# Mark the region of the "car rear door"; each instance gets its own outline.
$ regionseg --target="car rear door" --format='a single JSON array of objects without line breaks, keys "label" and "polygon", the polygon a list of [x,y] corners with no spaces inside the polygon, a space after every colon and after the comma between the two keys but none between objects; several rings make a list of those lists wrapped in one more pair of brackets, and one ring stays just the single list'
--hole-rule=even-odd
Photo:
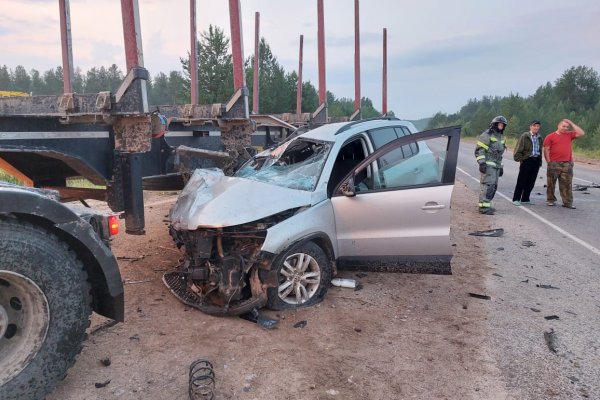
[{"label": "car rear door", "polygon": [[390,142],[377,150],[353,169],[334,191],[331,200],[335,219],[338,250],[338,262],[341,267],[354,267],[395,265],[412,272],[448,273],[452,252],[449,238],[450,226],[450,203],[455,177],[460,134],[460,127],[448,127],[405,136]]}]

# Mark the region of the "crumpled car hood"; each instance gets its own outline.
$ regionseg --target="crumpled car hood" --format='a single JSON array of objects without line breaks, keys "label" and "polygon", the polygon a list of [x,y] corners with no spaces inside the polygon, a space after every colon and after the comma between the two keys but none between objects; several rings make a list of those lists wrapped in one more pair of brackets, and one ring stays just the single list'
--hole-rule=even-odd
[{"label": "crumpled car hood", "polygon": [[212,169],[197,169],[179,196],[170,213],[171,226],[179,230],[194,230],[200,227],[211,228],[233,226],[254,221],[294,208],[311,205],[311,193],[306,191],[286,188],[242,178],[224,176],[222,170]]}]

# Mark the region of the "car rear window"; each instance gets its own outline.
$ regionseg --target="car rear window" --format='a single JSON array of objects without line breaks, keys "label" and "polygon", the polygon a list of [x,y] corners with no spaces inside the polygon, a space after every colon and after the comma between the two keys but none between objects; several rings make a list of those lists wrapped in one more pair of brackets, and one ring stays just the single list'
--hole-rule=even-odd
[{"label": "car rear window", "polygon": [[373,144],[375,150],[379,149],[384,145],[398,138],[411,134],[410,130],[403,126],[398,127],[388,127],[384,128],[376,129],[369,131],[369,135]]}]

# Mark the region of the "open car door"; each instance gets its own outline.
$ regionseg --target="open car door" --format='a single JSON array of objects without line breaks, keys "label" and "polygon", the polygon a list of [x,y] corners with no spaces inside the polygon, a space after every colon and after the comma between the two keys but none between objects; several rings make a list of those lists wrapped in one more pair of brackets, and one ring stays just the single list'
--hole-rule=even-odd
[{"label": "open car door", "polygon": [[409,272],[450,273],[450,261],[453,253],[449,238],[450,230],[450,203],[455,177],[460,136],[460,127],[448,127],[421,132],[399,138],[378,149],[354,168],[338,185],[334,191],[331,200],[335,218],[338,250],[338,264],[341,268],[360,269],[396,270]]}]

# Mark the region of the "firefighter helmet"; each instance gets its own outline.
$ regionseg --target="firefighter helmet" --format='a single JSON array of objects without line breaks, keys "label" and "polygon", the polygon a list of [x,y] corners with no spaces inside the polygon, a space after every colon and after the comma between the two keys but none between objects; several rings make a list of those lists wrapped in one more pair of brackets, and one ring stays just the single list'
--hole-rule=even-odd
[{"label": "firefighter helmet", "polygon": [[505,125],[507,125],[507,120],[504,116],[500,115],[495,117],[494,117],[491,122],[490,125],[493,125],[497,123],[502,123]]}]

